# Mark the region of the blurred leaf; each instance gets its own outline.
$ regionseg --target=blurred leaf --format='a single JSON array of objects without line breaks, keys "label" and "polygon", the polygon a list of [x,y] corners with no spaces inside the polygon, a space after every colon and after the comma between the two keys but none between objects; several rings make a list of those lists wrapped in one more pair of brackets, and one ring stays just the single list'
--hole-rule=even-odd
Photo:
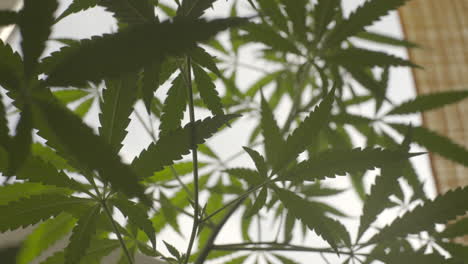
[{"label": "blurred leaf", "polygon": [[26,76],[31,77],[35,72],[38,60],[44,51],[46,42],[48,39],[51,32],[51,27],[54,23],[54,13],[58,6],[57,0],[44,0],[40,1],[34,0],[24,0],[24,6],[20,13],[19,25],[22,39],[21,45],[24,61],[24,69]]},{"label": "blurred leaf", "polygon": [[70,232],[75,225],[76,221],[70,214],[62,213],[56,217],[48,220],[42,223],[29,235],[23,243],[17,258],[16,264],[27,264],[32,262],[33,260],[41,255],[43,251],[47,249],[55,243],[61,239]]},{"label": "blurred leaf", "polygon": [[454,238],[464,236],[464,235],[468,235],[468,218],[463,218],[453,223],[448,224],[444,231],[443,231],[439,234],[437,234],[438,237],[449,238]]},{"label": "blurred leaf", "polygon": [[129,74],[121,77],[121,78],[110,80],[106,80],[106,89],[103,90],[102,95],[103,99],[100,104],[101,112],[99,115],[100,126],[99,131],[100,136],[118,153],[122,146],[122,143],[127,133],[126,129],[130,122],[129,116],[133,111],[133,106],[136,100],[137,89],[135,84],[137,79],[136,74]]},{"label": "blurred leaf", "polygon": [[18,21],[18,13],[13,11],[5,10],[0,10],[0,26],[6,26],[12,24],[16,24]]},{"label": "blurred leaf", "polygon": [[151,63],[161,62],[166,55],[179,55],[193,47],[197,41],[202,41],[208,39],[217,33],[229,27],[244,23],[244,19],[238,18],[229,18],[227,19],[219,19],[208,22],[203,20],[178,20],[173,22],[151,23],[131,26],[117,33],[96,37],[89,40],[82,40],[77,44],[63,48],[44,59],[43,69],[48,75],[47,84],[53,86],[79,85],[87,81],[95,81],[105,78],[114,78],[119,76],[123,73],[135,71]]},{"label": "blurred leaf", "polygon": [[288,32],[287,22],[287,18],[286,17],[281,11],[280,6],[277,0],[257,0],[258,3],[261,9],[261,11],[263,11],[265,15],[267,15],[278,28],[285,32]]},{"label": "blurred leaf", "polygon": [[131,24],[150,23],[155,20],[154,7],[149,1],[145,0],[100,0],[98,4],[106,8],[106,11],[113,12],[114,16],[119,22]]},{"label": "blurred leaf", "polygon": [[[191,124],[187,124],[184,128],[179,128],[166,135],[161,136],[156,144],[152,143],[148,148],[140,153],[139,157],[136,157],[132,162],[132,167],[140,177],[147,177],[152,175],[156,172],[162,170],[165,166],[172,165],[174,161],[182,158],[182,155],[185,155],[189,153],[192,145],[191,140]],[[232,119],[238,117],[237,115],[220,115],[218,116],[210,117],[203,120],[198,120],[194,125],[196,138],[194,143],[199,144],[204,143],[206,139],[210,137],[221,127],[227,122]]]},{"label": "blurred leaf", "polygon": [[333,53],[327,56],[326,59],[332,62],[342,65],[348,65],[345,67],[373,67],[378,66],[382,67],[391,66],[398,66],[421,67],[405,59],[383,52],[370,50],[359,48],[349,48],[347,49],[343,49]]},{"label": "blurred leaf", "polygon": [[407,252],[408,253],[400,252],[395,253],[391,253],[387,255],[381,255],[376,258],[387,263],[411,264],[417,263],[438,264],[444,263],[445,264],[453,264],[457,263],[460,264],[462,263],[455,262],[451,259],[447,259],[439,255],[434,253],[430,254]]},{"label": "blurred leaf", "polygon": [[259,42],[264,44],[267,46],[272,48],[277,51],[294,53],[296,54],[300,54],[299,50],[296,47],[291,41],[287,39],[282,36],[272,28],[264,24],[248,23],[241,28],[245,30],[249,33],[247,35],[243,35],[241,38],[249,42]]},{"label": "blurred leaf", "polygon": [[384,115],[395,115],[410,114],[418,112],[422,112],[438,108],[447,105],[455,103],[464,99],[468,96],[468,90],[462,90],[458,91],[441,92],[422,95],[419,95],[415,98],[404,102],[396,106]]},{"label": "blurred leaf", "polygon": [[306,17],[307,5],[310,2],[307,0],[298,0],[294,1],[288,0],[280,0],[285,6],[285,8],[288,18],[292,21],[294,32],[299,38],[306,41],[307,39],[306,35],[307,31]]},{"label": "blurred leaf", "polygon": [[314,9],[314,20],[316,24],[314,28],[315,30],[314,38],[317,40],[320,40],[322,36],[327,30],[328,25],[330,24],[336,14],[337,10],[340,5],[340,0],[318,0],[318,1]]},{"label": "blurred leaf", "polygon": [[378,20],[388,14],[389,11],[396,10],[400,6],[404,4],[407,0],[388,0],[384,1],[378,0],[371,0],[366,2],[351,13],[348,18],[341,21],[333,28],[326,38],[323,46],[328,48],[332,46],[336,46],[349,37],[355,35],[360,32],[364,31],[364,28],[371,25]]},{"label": "blurred leaf", "polygon": [[250,97],[254,97],[257,93],[257,92],[262,90],[265,86],[271,83],[277,79],[280,75],[284,73],[284,70],[281,70],[270,73],[267,73],[264,75],[253,84],[250,87],[246,92],[245,95]]},{"label": "blurred leaf", "polygon": [[244,214],[243,218],[249,218],[258,213],[261,209],[265,207],[266,199],[267,199],[268,189],[265,187],[263,187],[256,198],[254,203],[251,208],[248,208],[248,211]]},{"label": "blurred leaf", "polygon": [[362,31],[355,35],[358,38],[369,41],[381,44],[386,44],[392,46],[397,46],[409,48],[418,48],[419,46],[418,44],[408,41],[404,39],[400,39],[395,37],[380,33],[367,31]]}]

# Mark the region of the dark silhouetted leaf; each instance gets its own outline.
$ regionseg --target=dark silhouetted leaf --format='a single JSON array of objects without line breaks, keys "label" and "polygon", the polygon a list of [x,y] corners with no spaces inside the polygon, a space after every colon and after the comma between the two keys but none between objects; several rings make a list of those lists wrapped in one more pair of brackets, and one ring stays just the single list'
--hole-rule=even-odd
[{"label": "dark silhouetted leaf", "polygon": [[410,114],[418,112],[422,112],[434,109],[441,107],[445,105],[452,104],[462,100],[468,97],[468,90],[460,90],[462,91],[457,91],[441,92],[422,95],[418,95],[416,98],[406,101],[390,110],[386,115],[393,115]]},{"label": "dark silhouetted leaf", "polygon": [[272,28],[268,26],[263,24],[258,24],[250,23],[242,27],[242,28],[248,32],[248,34],[241,37],[250,42],[259,42],[264,44],[267,46],[279,51],[300,54],[294,43],[283,37],[277,32]]},{"label": "dark silhouetted leaf", "polygon": [[332,89],[324,98],[322,102],[306,117],[287,139],[285,146],[276,164],[272,164],[275,172],[281,169],[291,161],[297,158],[297,156],[313,143],[319,135],[320,130],[328,124],[334,99],[334,95],[335,89]]},{"label": "dark silhouetted leaf", "polygon": [[307,30],[306,19],[307,6],[308,0],[298,0],[294,1],[288,0],[280,0],[285,5],[285,9],[289,19],[292,21],[294,33],[301,39],[306,41],[306,34]]},{"label": "dark silhouetted leaf", "polygon": [[[446,158],[459,163],[465,166],[468,166],[468,150],[462,146],[454,142],[448,138],[428,129],[424,127],[413,127],[413,141],[424,147],[429,151],[440,155]],[[390,125],[401,133],[405,133],[409,126],[401,124],[396,124],[392,123]]]},{"label": "dark silhouetted leaf", "polygon": [[160,136],[167,134],[181,127],[181,122],[184,116],[184,111],[186,110],[187,98],[187,91],[183,75],[180,72],[179,75],[173,80],[172,85],[169,89],[162,109],[163,113],[160,120],[161,121],[160,128]]},{"label": "dark silhouetted leaf", "polygon": [[263,207],[265,207],[266,200],[267,198],[268,190],[265,186],[264,188],[262,188],[255,200],[255,201],[251,208],[249,208],[245,215],[243,217],[249,218],[254,215],[258,213]]},{"label": "dark silhouetted leaf", "polygon": [[189,52],[191,58],[197,63],[201,66],[208,69],[212,72],[218,76],[222,76],[221,72],[219,70],[213,57],[201,47],[197,46]]},{"label": "dark silhouetted leaf", "polygon": [[215,115],[219,115],[223,114],[223,105],[221,104],[221,100],[211,77],[200,67],[194,64],[193,66],[193,70],[196,84],[201,97],[204,103],[211,112]]},{"label": "dark silhouetted leaf", "polygon": [[324,47],[328,47],[338,45],[344,40],[351,36],[353,36],[362,31],[364,31],[364,27],[371,25],[389,12],[396,9],[400,6],[404,4],[407,0],[388,0],[384,1],[378,0],[371,0],[365,2],[362,6],[358,7],[354,12],[352,12],[348,18],[343,20],[335,26],[332,30],[327,36],[325,42]]},{"label": "dark silhouetted leaf", "polygon": [[[177,129],[166,135],[162,135],[156,144],[152,143],[147,149],[141,152],[140,156],[134,159],[132,163],[132,168],[137,172],[140,177],[146,177],[151,176],[156,172],[162,170],[165,166],[172,165],[174,161],[182,158],[182,155],[185,155],[189,153],[192,146],[191,141],[191,125],[189,124],[182,128]],[[211,117],[195,122],[196,137],[195,144],[201,144],[227,122],[232,119],[239,116],[237,115],[221,115],[219,116]]]},{"label": "dark silhouetted leaf", "polygon": [[260,184],[265,180],[261,178],[257,171],[251,169],[245,168],[232,168],[225,170],[225,172],[237,178],[245,180],[250,186],[256,186]]},{"label": "dark silhouetted leaf", "polygon": [[417,44],[409,41],[384,34],[375,32],[365,31],[363,31],[355,35],[357,37],[361,39],[381,44],[385,44],[387,45],[404,47],[409,48],[417,48],[420,46]]},{"label": "dark silhouetted leaf", "polygon": [[32,0],[25,0],[23,9],[20,12],[20,16],[19,23],[22,39],[21,45],[24,59],[24,67],[26,75],[30,77],[34,72],[39,58],[42,54],[45,48],[45,43],[51,32],[51,27],[54,23],[54,13],[58,6],[57,0],[44,0],[40,1]]},{"label": "dark silhouetted leaf", "polygon": [[166,55],[178,55],[194,47],[196,42],[208,39],[218,32],[230,27],[244,23],[245,19],[237,18],[230,18],[226,19],[219,19],[208,22],[203,20],[178,20],[174,22],[152,23],[131,26],[115,34],[110,34],[88,40],[83,40],[78,44],[62,48],[44,60],[44,69],[49,76],[47,80],[48,85],[58,86],[77,85],[82,84],[86,81],[95,81],[105,78],[117,77],[126,72],[133,72],[149,64],[161,62]]},{"label": "dark silhouetted leaf", "polygon": [[426,200],[423,205],[419,205],[414,209],[394,221],[389,225],[384,228],[370,240],[374,242],[405,236],[409,234],[416,234],[423,231],[432,229],[436,223],[444,224],[451,220],[453,220],[458,216],[464,215],[468,210],[468,206],[466,202],[468,195],[468,187],[463,188],[457,188],[437,197],[433,200]]},{"label": "dark silhouetted leaf", "polygon": [[205,10],[213,6],[211,5],[217,0],[184,0],[183,2],[182,0],[182,5],[178,11],[176,16],[186,17],[190,17],[197,18],[203,15]]},{"label": "dark silhouetted leaf", "polygon": [[285,32],[288,32],[287,21],[286,17],[282,12],[280,8],[280,6],[277,0],[257,0],[257,1],[261,8],[262,12],[269,17],[274,24],[280,29]]},{"label": "dark silhouetted leaf", "polygon": [[33,126],[32,121],[32,115],[30,107],[25,107],[21,113],[21,116],[16,128],[16,132],[14,137],[12,138],[9,156],[9,162],[8,175],[12,175],[16,174],[17,170],[21,167],[26,160],[31,151],[32,137],[32,132]]},{"label": "dark silhouetted leaf", "polygon": [[383,52],[364,49],[358,48],[349,48],[347,49],[340,50],[331,54],[326,57],[329,61],[342,65],[347,65],[347,67],[371,67],[378,66],[382,67],[391,66],[399,66],[420,67],[405,59],[392,55]]},{"label": "dark silhouetted leaf", "polygon": [[65,250],[65,264],[70,264],[79,263],[83,256],[83,252],[86,252],[90,245],[92,238],[96,231],[96,228],[100,213],[101,209],[101,205],[96,205],[90,209],[80,217],[76,225],[73,229],[69,244]]},{"label": "dark silhouetted leaf", "polygon": [[67,8],[64,12],[60,14],[60,16],[56,19],[56,23],[57,22],[66,17],[74,13],[76,13],[87,10],[88,9],[94,7],[98,4],[100,0],[73,0],[73,1]]},{"label": "dark silhouetted leaf", "polygon": [[0,206],[0,231],[14,230],[20,227],[25,227],[57,215],[62,212],[73,211],[80,211],[90,206],[93,202],[92,200],[80,198],[70,197],[64,195],[54,194],[46,194],[42,195],[37,195],[15,201],[8,204]]},{"label": "dark silhouetted leaf", "polygon": [[26,198],[37,195],[52,194],[61,194],[65,195],[69,192],[68,189],[59,188],[52,186],[43,185],[39,183],[33,183],[25,182],[23,183],[17,183],[6,185],[0,187],[0,205],[5,205],[11,202],[16,201],[22,198]]},{"label": "dark silhouetted leaf", "polygon": [[99,118],[101,125],[99,129],[99,133],[111,147],[113,147],[117,154],[122,146],[121,142],[122,142],[126,135],[126,128],[130,121],[129,117],[133,110],[133,106],[136,100],[137,89],[136,84],[137,78],[137,74],[127,74],[118,79],[106,80],[106,89],[104,89],[102,94],[103,100],[101,103],[101,111]]},{"label": "dark silhouetted leaf", "polygon": [[129,221],[145,232],[152,244],[154,250],[156,247],[156,242],[155,231],[152,225],[152,223],[148,218],[146,210],[144,207],[136,203],[127,200],[125,199],[115,198],[111,200],[112,204],[116,206],[124,215],[128,217]]},{"label": "dark silhouetted leaf", "polygon": [[0,57],[2,58],[0,61],[0,85],[4,88],[10,91],[17,91],[20,87],[21,83],[24,78],[23,62],[19,54],[13,51],[10,45],[3,43],[0,39]]},{"label": "dark silhouetted leaf", "polygon": [[40,256],[44,250],[48,249],[48,248],[68,234],[72,229],[77,221],[70,215],[65,213],[62,213],[56,217],[40,224],[25,240],[17,257],[17,264],[27,264],[32,262],[36,258]]},{"label": "dark silhouetted leaf", "polygon": [[333,19],[336,13],[336,11],[340,4],[340,0],[319,0],[317,4],[314,9],[314,18],[316,24],[314,28],[315,28],[315,33],[314,38],[320,40],[322,36],[327,29],[327,27]]},{"label": "dark silhouetted leaf", "polygon": [[391,253],[387,255],[378,256],[377,258],[385,263],[411,264],[417,263],[434,264],[463,264],[452,259],[447,259],[439,255],[434,253],[430,254],[425,254],[421,252],[394,252],[396,253]]},{"label": "dark silhouetted leaf", "polygon": [[437,236],[447,238],[454,238],[463,236],[468,234],[468,218],[463,218],[454,223],[449,224],[444,231],[437,235]]},{"label": "dark silhouetted leaf", "polygon": [[247,147],[243,147],[243,148],[248,154],[254,162],[257,169],[261,177],[266,178],[267,176],[267,169],[266,164],[264,158],[261,154],[254,150]]},{"label": "dark silhouetted leaf", "polygon": [[114,13],[114,17],[120,22],[131,24],[149,23],[155,21],[154,6],[147,0],[100,0],[98,5],[104,6],[107,11]]},{"label": "dark silhouetted leaf", "polygon": [[281,135],[281,133],[273,114],[273,113],[268,104],[262,95],[261,102],[261,126],[264,139],[265,152],[267,159],[270,164],[276,164],[281,154],[285,144],[285,142]]},{"label": "dark silhouetted leaf", "polygon": [[97,170],[105,181],[109,181],[115,190],[119,190],[130,197],[137,197],[146,202],[148,201],[143,192],[143,188],[138,182],[138,178],[130,167],[122,162],[120,158],[110,145],[105,142],[103,138],[94,134],[91,128],[84,124],[81,119],[73,114],[68,110],[54,102],[49,102],[39,98],[35,100],[33,112],[35,120],[42,124],[48,124],[48,127],[41,127],[42,132],[50,137],[46,139],[57,143],[67,150],[79,164],[88,170]]},{"label": "dark silhouetted leaf", "polygon": [[18,19],[18,13],[13,11],[5,10],[0,10],[0,26],[4,26],[17,23]]},{"label": "dark silhouetted leaf", "polygon": [[292,192],[280,189],[275,189],[275,190],[284,206],[288,209],[288,211],[308,227],[329,243],[332,248],[336,251],[338,246],[343,243],[350,244],[349,236],[345,227],[339,222],[329,217],[325,216],[323,209],[293,193]]}]

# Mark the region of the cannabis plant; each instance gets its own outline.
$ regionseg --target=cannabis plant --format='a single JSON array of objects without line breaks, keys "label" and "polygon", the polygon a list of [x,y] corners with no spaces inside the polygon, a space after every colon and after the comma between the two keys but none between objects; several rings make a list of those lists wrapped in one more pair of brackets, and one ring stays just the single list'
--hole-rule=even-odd
[{"label": "cannabis plant", "polygon": [[[17,264],[30,263],[59,240],[68,237],[68,245],[40,263],[99,263],[112,252],[119,251],[121,263],[135,263],[136,254],[143,254],[170,263],[297,263],[293,252],[305,252],[311,256],[322,256],[326,263],[466,263],[468,248],[453,240],[468,233],[468,219],[456,220],[468,210],[468,188],[457,188],[430,200],[409,159],[420,154],[410,150],[413,143],[468,167],[468,151],[445,137],[423,127],[395,121],[395,117],[431,110],[467,98],[468,90],[422,95],[398,105],[392,103],[386,91],[392,67],[421,67],[403,58],[358,46],[356,39],[407,48],[418,48],[415,43],[366,30],[374,22],[404,4],[406,0],[368,0],[349,15],[344,15],[340,0],[231,0],[231,17],[208,20],[202,17],[217,0],[152,1],[148,0],[76,0],[56,18],[57,0],[26,0],[20,12],[0,11],[0,25],[16,24],[21,34],[21,51],[15,52],[7,43],[0,43],[0,82],[4,103],[0,104],[0,170],[6,179],[0,189],[0,232],[37,225],[21,247]],[[44,57],[43,53],[54,25],[69,15],[95,7],[102,6],[116,18],[118,26],[114,33],[83,39],[61,39],[63,48]],[[352,180],[352,188],[363,202],[358,229],[352,230],[340,220],[348,215],[329,203],[331,197],[344,192],[326,184],[330,177],[338,181]],[[123,161],[119,153],[132,115],[139,116],[153,142],[128,163]],[[210,138],[221,131],[228,131],[248,121],[254,127],[243,131],[249,139],[241,151],[230,157],[220,157],[218,146],[210,143]],[[238,243],[230,244],[217,238],[229,219],[240,215]],[[89,127],[82,120],[95,100],[99,105],[99,127]],[[246,65],[240,59],[246,48],[255,50],[256,62],[275,66],[271,71],[255,65]],[[258,80],[246,87],[240,68],[257,69]],[[400,216],[382,225],[377,219],[384,211],[397,208]],[[185,244],[173,244],[163,233],[171,228],[187,240]],[[369,102],[375,105],[375,112],[358,115],[352,109]],[[190,234],[180,232],[179,219],[183,217],[193,219]],[[379,174],[368,191],[364,184],[364,175],[373,169]],[[231,164],[233,160],[243,154],[252,161],[241,168]],[[251,7],[250,17],[237,17],[239,3]],[[354,146],[350,127],[365,139],[365,145]],[[18,121],[13,132],[6,124],[16,117]],[[143,104],[145,112],[137,111],[136,104]],[[264,225],[268,225],[268,235],[261,235]],[[284,121],[278,122],[279,113],[285,113]]]}]

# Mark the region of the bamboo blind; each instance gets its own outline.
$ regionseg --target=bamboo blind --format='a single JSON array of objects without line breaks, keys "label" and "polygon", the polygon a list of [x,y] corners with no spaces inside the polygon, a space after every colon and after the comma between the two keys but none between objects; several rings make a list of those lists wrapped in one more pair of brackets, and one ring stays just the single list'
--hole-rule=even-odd
[{"label": "bamboo blind", "polygon": [[[417,92],[419,94],[464,89],[468,89],[468,0],[412,0],[399,10],[401,21],[406,38],[422,45],[423,49],[413,49],[409,51],[410,59],[425,68],[424,70],[414,70],[413,75]],[[468,99],[460,103],[437,110],[428,112],[423,115],[423,122],[424,126],[438,133],[446,136],[468,149]],[[438,192],[443,193],[455,187],[468,185],[468,168],[430,153],[431,164]]]}]

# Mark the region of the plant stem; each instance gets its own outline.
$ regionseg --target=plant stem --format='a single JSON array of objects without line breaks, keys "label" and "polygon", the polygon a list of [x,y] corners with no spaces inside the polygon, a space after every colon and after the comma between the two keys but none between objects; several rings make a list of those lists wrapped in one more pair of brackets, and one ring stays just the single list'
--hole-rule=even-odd
[{"label": "plant stem", "polygon": [[199,222],[199,195],[198,172],[198,160],[196,140],[195,119],[195,114],[193,98],[193,91],[191,73],[191,58],[187,55],[186,62],[186,73],[187,75],[186,82],[188,90],[189,102],[189,113],[191,128],[191,143],[193,166],[194,192],[194,204],[193,202],[194,210],[194,216],[192,229],[184,263],[187,264],[190,256],[191,252],[196,236],[198,228]]},{"label": "plant stem", "polygon": [[128,260],[129,264],[133,264],[133,260],[128,249],[125,244],[121,235],[115,223],[111,213],[106,203],[106,201],[101,201],[101,203],[107,216],[109,219],[113,227],[114,231],[116,234],[122,249],[123,249],[124,253],[126,256]]},{"label": "plant stem", "polygon": [[337,253],[345,255],[366,255],[368,254],[343,251],[336,251],[330,248],[319,248],[299,246],[291,245],[287,244],[269,243],[243,243],[239,244],[212,245],[212,250],[235,251],[296,251],[311,252],[322,253],[335,254]]}]

